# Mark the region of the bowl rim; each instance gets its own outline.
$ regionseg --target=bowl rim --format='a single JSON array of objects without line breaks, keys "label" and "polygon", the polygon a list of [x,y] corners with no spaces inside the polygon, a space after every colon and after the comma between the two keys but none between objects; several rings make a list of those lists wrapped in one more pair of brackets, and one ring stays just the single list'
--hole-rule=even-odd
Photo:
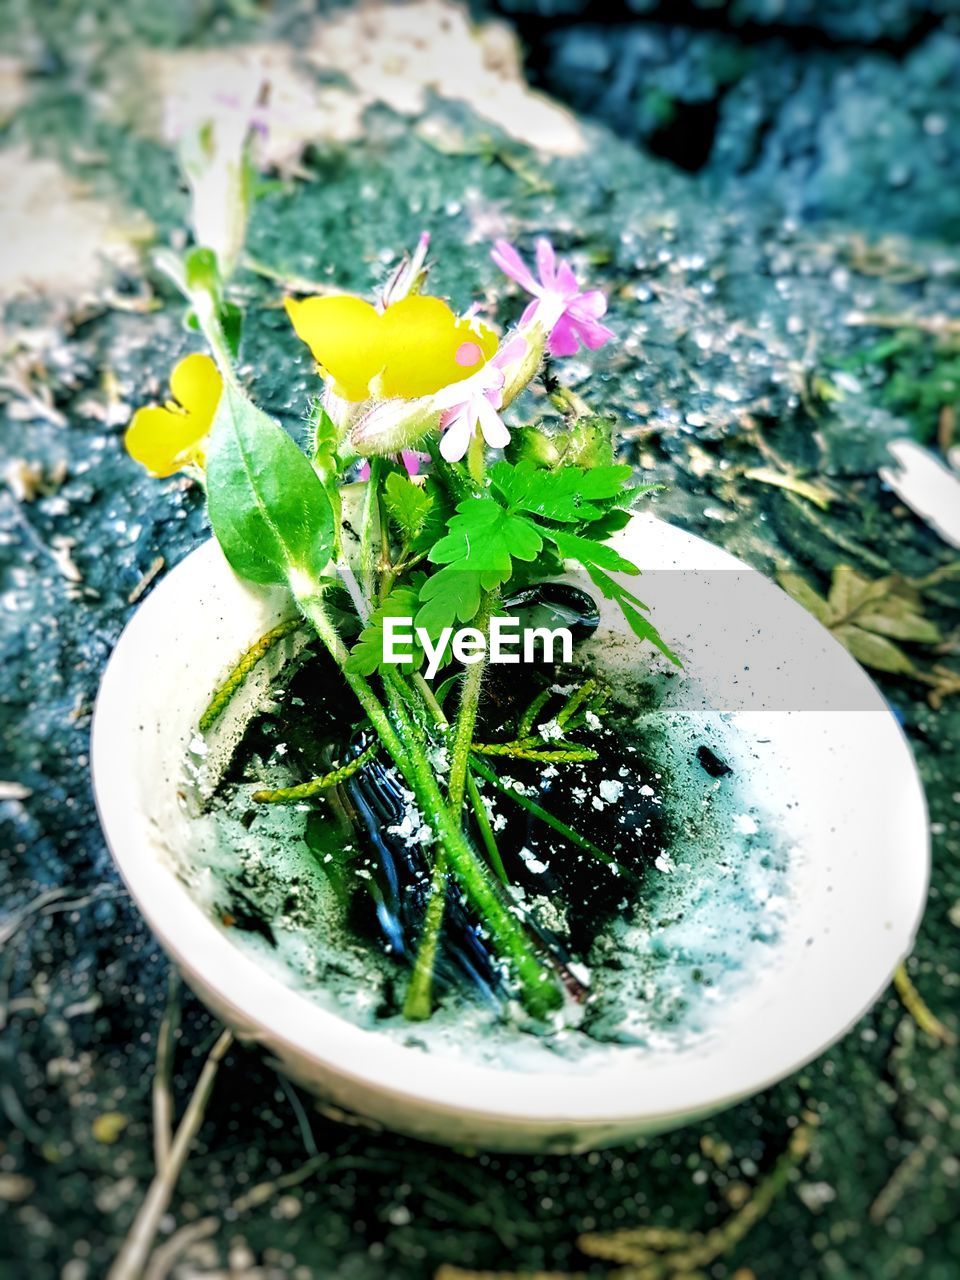
[{"label": "bowl rim", "polygon": [[[637,1061],[623,1068],[590,1069],[590,1081],[611,1087],[583,1089],[583,1072],[541,1072],[478,1064],[401,1044],[396,1037],[352,1023],[289,986],[228,939],[181,884],[134,799],[131,770],[135,747],[118,730],[132,731],[125,692],[146,641],[169,616],[178,597],[222,583],[251,597],[251,609],[263,593],[235,579],[213,539],[188,554],[154,589],[126,624],[102,677],[93,712],[90,753],[94,798],[108,847],[127,888],[156,936],[181,969],[232,1014],[242,1039],[252,1039],[416,1111],[456,1115],[487,1123],[557,1131],[593,1126],[667,1125],[679,1119],[718,1110],[775,1084],[813,1060],[842,1038],[888,987],[895,964],[911,951],[930,886],[930,838],[925,795],[906,736],[872,682],[837,641],[829,637],[835,660],[852,666],[851,676],[872,691],[872,710],[842,714],[877,716],[901,770],[905,800],[910,807],[912,909],[896,925],[896,961],[868,979],[862,974],[843,1003],[843,1012],[804,1049],[767,1053],[755,1067],[745,1064],[724,1087],[710,1071],[675,1059],[670,1069],[637,1075]],[[631,522],[698,563],[755,575],[757,571],[706,541],[646,514]],[[763,578],[767,587],[822,632],[823,628],[774,584]]]}]

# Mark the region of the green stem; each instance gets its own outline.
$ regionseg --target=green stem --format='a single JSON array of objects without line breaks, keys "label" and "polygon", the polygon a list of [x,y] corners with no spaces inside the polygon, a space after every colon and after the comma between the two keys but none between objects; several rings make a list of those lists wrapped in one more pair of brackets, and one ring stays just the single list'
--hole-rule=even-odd
[{"label": "green stem", "polygon": [[[424,929],[419,944],[412,977],[404,1007],[405,1017],[416,1019],[429,1018],[432,1005],[432,978],[445,909],[447,860],[445,853],[441,851],[435,862],[426,912]],[[468,769],[469,754],[477,715],[484,662],[480,660],[467,668],[454,733],[448,795],[449,806],[458,819],[462,808]],[[475,624],[481,631],[487,627],[490,615],[490,595],[483,598]]]},{"label": "green stem", "polygon": [[442,850],[438,864],[446,857],[471,905],[489,931],[495,948],[508,962],[520,988],[521,999],[531,1015],[542,1018],[562,1005],[563,995],[548,968],[543,965],[526,934],[502,897],[487,868],[474,852],[444,798],[424,752],[420,747],[421,736],[402,697],[397,697],[394,708],[400,732],[394,727],[381,703],[365,679],[344,669],[348,653],[326,612],[320,595],[298,596],[298,604],[334,658],[391,757],[413,791],[426,821],[430,824]]},{"label": "green stem", "polygon": [[449,729],[449,722],[434,694],[432,688],[419,672],[414,672],[410,680],[420,693],[437,726],[444,730]]},{"label": "green stem", "polygon": [[467,465],[470,476],[478,485],[482,485],[485,478],[485,443],[482,435],[478,429],[472,437],[468,446]]},{"label": "green stem", "polygon": [[552,748],[537,744],[537,739],[529,742],[495,743],[488,744],[473,743],[469,750],[481,755],[496,757],[506,757],[544,763],[578,763],[596,760],[597,752],[587,747],[573,746]]},{"label": "green stem", "polygon": [[441,849],[434,862],[423,928],[403,1006],[403,1016],[410,1021],[424,1021],[431,1017],[433,1006],[433,977],[445,910],[448,868],[448,861],[445,849]]},{"label": "green stem", "polygon": [[615,859],[540,805],[504,784],[496,773],[480,759],[474,756],[471,760],[471,768],[498,790],[570,841],[610,866],[616,867],[625,874],[624,870]]},{"label": "green stem", "polygon": [[201,733],[206,733],[223,712],[250,672],[274,645],[303,625],[302,618],[298,615],[279,624],[262,636],[244,653],[227,677],[215,690],[210,702],[200,718],[198,726]]},{"label": "green stem", "polygon": [[[462,807],[470,751],[475,727],[481,688],[486,662],[483,658],[468,667],[465,674],[452,746],[449,788],[449,801],[454,813],[459,813]],[[485,632],[490,622],[492,598],[488,593],[483,599],[474,623],[478,630]]]},{"label": "green stem", "polygon": [[467,791],[479,830],[491,864],[504,885],[509,885],[509,879],[506,873],[490,821],[472,773],[468,770],[466,783]]},{"label": "green stem", "polygon": [[254,803],[290,803],[310,798],[347,780],[358,772],[375,755],[379,748],[379,742],[375,740],[356,757],[342,766],[316,778],[294,786],[270,790],[260,790],[253,793],[251,798]]},{"label": "green stem", "polygon": [[372,606],[377,594],[377,574],[376,570],[377,552],[375,544],[375,530],[379,525],[379,485],[383,462],[380,457],[372,457],[370,461],[370,471],[364,498],[361,521],[360,546],[360,564],[361,582],[365,596]]}]

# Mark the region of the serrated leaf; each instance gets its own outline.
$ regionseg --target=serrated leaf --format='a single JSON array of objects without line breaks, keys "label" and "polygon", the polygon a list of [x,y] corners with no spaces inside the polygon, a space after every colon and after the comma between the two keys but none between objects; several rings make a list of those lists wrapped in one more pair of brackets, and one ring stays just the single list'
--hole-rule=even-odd
[{"label": "serrated leaf", "polygon": [[207,462],[208,510],[213,530],[231,566],[240,576],[262,584],[285,584],[295,571],[318,581],[329,560],[333,544],[333,512],[326,492],[312,465],[290,437],[235,386],[225,384],[211,431]]},{"label": "serrated leaf", "polygon": [[444,627],[470,622],[478,613],[483,589],[480,572],[449,565],[428,578],[420,590],[420,606],[415,619],[415,625],[425,628],[432,638],[437,638]]},{"label": "serrated leaf", "polygon": [[491,469],[491,482],[494,489],[513,511],[526,511],[543,519],[566,523],[577,523],[601,518],[606,508],[597,504],[621,497],[632,471],[628,465],[603,466],[587,471],[570,465],[551,471],[539,469],[529,460],[514,465],[502,460]]},{"label": "serrated leaf", "polygon": [[781,587],[799,604],[809,612],[824,626],[829,626],[834,619],[833,613],[827,601],[815,591],[801,575],[791,572],[782,572],[776,576]]},{"label": "serrated leaf", "polygon": [[479,573],[482,586],[489,591],[508,579],[512,569],[512,558],[528,561],[535,559],[543,544],[543,540],[536,526],[528,518],[507,512],[491,496],[468,498],[457,506],[457,514],[449,521],[447,534],[434,546],[429,555],[431,562]]},{"label": "serrated leaf", "polygon": [[857,661],[870,668],[888,673],[909,675],[914,673],[915,667],[909,657],[892,641],[882,636],[866,631],[854,624],[843,624],[835,629],[833,634],[848,650]]},{"label": "serrated leaf", "polygon": [[452,499],[444,487],[435,480],[433,476],[428,475],[424,483],[424,489],[431,499],[431,505],[421,529],[408,548],[409,553],[417,555],[426,555],[441,538],[446,535],[448,523],[456,511]]},{"label": "serrated leaf", "polygon": [[587,571],[591,579],[606,598],[618,604],[628,624],[639,639],[649,641],[672,663],[679,667],[683,666],[680,659],[667,645],[650,619],[646,615],[649,611],[647,606],[628,589],[597,567],[588,567]]},{"label": "serrated leaf", "polygon": [[680,661],[663,639],[646,614],[648,607],[624,586],[608,575],[610,571],[638,576],[640,569],[610,547],[564,531],[550,530],[547,534],[565,558],[577,560],[605,596],[618,604],[632,630],[642,640],[647,640],[675,665],[681,666]]},{"label": "serrated leaf", "polygon": [[623,529],[629,524],[633,517],[632,511],[621,509],[618,505],[614,505],[600,518],[582,526],[579,531],[580,536],[596,541],[604,542]]},{"label": "serrated leaf", "polygon": [[384,488],[384,502],[388,512],[397,525],[406,541],[412,542],[422,530],[433,503],[433,496],[424,488],[396,471],[387,476]]},{"label": "serrated leaf", "polygon": [[615,549],[603,543],[599,543],[585,537],[562,530],[544,530],[544,534],[556,545],[561,555],[566,559],[575,560],[588,570],[594,566],[606,571],[637,575],[640,571],[638,567],[618,553]]},{"label": "serrated leaf", "polygon": [[[419,593],[424,575],[418,575],[416,580],[395,587],[375,611],[350,652],[346,665],[346,670],[353,673],[368,676],[384,665],[383,648],[385,618],[389,617],[415,619],[419,608]],[[423,651],[415,641],[409,646],[414,661],[409,670],[417,670],[423,662]]]}]

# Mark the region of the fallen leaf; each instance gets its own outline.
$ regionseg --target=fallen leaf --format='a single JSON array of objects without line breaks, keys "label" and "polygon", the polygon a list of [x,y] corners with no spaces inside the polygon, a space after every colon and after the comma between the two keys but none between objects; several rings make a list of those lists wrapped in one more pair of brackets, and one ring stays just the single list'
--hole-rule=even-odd
[{"label": "fallen leaf", "polygon": [[771,467],[750,468],[744,472],[744,477],[757,482],[787,490],[809,501],[822,510],[827,510],[834,496],[828,489],[813,482],[803,480],[786,472],[778,471]]}]

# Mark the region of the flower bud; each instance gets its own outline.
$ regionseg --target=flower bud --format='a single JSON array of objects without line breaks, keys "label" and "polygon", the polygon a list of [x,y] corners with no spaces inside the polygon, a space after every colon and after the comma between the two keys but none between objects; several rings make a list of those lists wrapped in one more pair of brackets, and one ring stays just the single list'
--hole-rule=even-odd
[{"label": "flower bud", "polygon": [[352,425],[349,436],[350,443],[358,455],[364,457],[390,455],[412,448],[426,435],[439,427],[440,411],[435,405],[433,395],[409,400],[395,398],[370,402],[371,407],[361,412]]},{"label": "flower bud", "polygon": [[538,320],[534,318],[531,322],[517,330],[517,335],[526,341],[526,350],[522,358],[504,368],[505,381],[502,393],[501,408],[508,406],[532,380],[539,371],[548,335]]},{"label": "flower bud", "polygon": [[417,246],[412,255],[406,255],[390,277],[381,294],[381,306],[385,308],[413,294],[421,293],[426,282],[430,267],[425,263],[430,241],[429,232],[423,232]]}]

